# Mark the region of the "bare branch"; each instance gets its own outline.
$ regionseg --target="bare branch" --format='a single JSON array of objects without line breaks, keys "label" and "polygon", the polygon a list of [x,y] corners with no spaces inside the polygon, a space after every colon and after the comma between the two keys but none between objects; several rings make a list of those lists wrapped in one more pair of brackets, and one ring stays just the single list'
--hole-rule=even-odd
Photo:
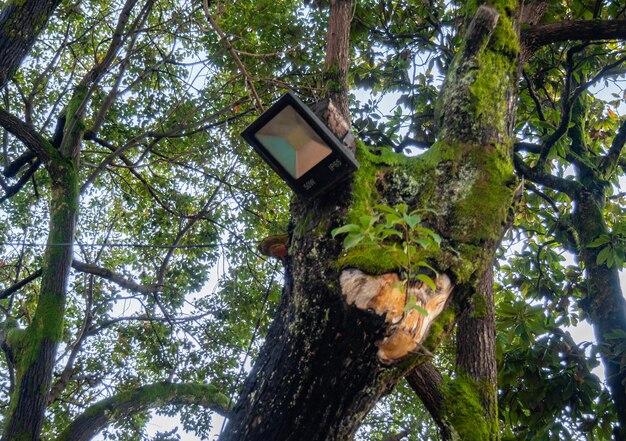
[{"label": "bare branch", "polygon": [[535,51],[539,47],[553,43],[577,40],[589,40],[593,41],[602,40],[607,40],[626,39],[626,20],[595,20],[566,21],[536,25],[521,31],[521,40],[523,45],[531,51]]},{"label": "bare branch", "polygon": [[71,266],[78,271],[96,275],[117,284],[122,287],[138,293],[146,294],[150,294],[158,290],[160,287],[156,285],[142,285],[127,279],[111,270],[94,265],[82,262],[74,259]]},{"label": "bare branch", "polygon": [[255,87],[252,77],[248,73],[232,45],[218,24],[210,13],[208,0],[203,0],[203,7],[206,18],[219,36],[224,47],[229,51],[241,73],[243,74],[248,84],[257,104],[258,110],[263,111],[263,106]]},{"label": "bare branch", "polygon": [[3,109],[0,109],[0,125],[12,134],[22,142],[37,156],[45,163],[49,157],[48,156],[47,149],[51,148],[50,143],[44,138],[32,127],[23,122],[18,118]]},{"label": "bare branch", "polygon": [[6,298],[26,285],[36,279],[42,275],[42,269],[38,269],[38,270],[21,280],[16,283],[10,287],[0,291],[0,300]]},{"label": "bare branch", "polygon": [[532,168],[527,165],[519,155],[515,154],[513,158],[516,170],[525,178],[532,182],[534,182],[562,192],[566,194],[573,200],[581,192],[582,188],[581,184],[575,181],[563,179],[542,171],[536,167]]}]

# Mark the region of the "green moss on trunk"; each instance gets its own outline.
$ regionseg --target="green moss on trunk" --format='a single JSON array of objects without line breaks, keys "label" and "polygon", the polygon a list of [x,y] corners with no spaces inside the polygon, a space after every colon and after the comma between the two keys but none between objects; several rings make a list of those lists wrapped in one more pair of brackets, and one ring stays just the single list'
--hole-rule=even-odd
[{"label": "green moss on trunk", "polygon": [[[510,159],[501,149],[459,143],[455,144],[438,143],[422,156],[407,157],[383,148],[375,154],[359,143],[357,150],[357,156],[361,166],[354,177],[352,200],[348,215],[347,223],[357,223],[360,216],[372,213],[377,204],[389,204],[406,203],[410,209],[427,209],[423,216],[425,226],[436,231],[444,240],[440,249],[420,252],[414,259],[429,261],[440,271],[449,271],[458,283],[467,282],[486,256],[482,245],[487,241],[497,241],[502,233],[512,201],[514,187],[516,183]],[[338,267],[354,267],[370,274],[379,274],[396,271],[401,268],[397,254],[392,248],[364,246],[352,248],[338,259]],[[396,187],[412,190],[403,192],[397,191]]]},{"label": "green moss on trunk", "polygon": [[493,439],[497,432],[497,422],[486,419],[487,414],[481,401],[479,391],[480,385],[474,381],[460,374],[456,379],[448,379],[445,383],[442,391],[444,398],[444,413],[447,419],[452,425],[463,441],[484,441]]}]

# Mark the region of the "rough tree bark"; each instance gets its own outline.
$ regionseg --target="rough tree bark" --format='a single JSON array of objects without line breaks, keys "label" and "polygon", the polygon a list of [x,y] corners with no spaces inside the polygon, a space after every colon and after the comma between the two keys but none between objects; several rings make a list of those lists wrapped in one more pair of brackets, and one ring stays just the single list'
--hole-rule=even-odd
[{"label": "rough tree bark", "polygon": [[610,338],[611,333],[619,330],[626,331],[626,304],[622,292],[617,268],[610,268],[605,264],[597,264],[597,256],[601,248],[591,248],[587,246],[601,234],[606,234],[608,230],[601,209],[605,195],[603,190],[601,195],[585,187],[576,199],[576,208],[573,213],[572,219],[574,227],[578,233],[580,242],[579,253],[579,259],[583,262],[587,273],[586,278],[588,282],[588,296],[580,303],[584,310],[589,316],[594,328],[596,340],[601,346],[600,353],[605,370],[606,380],[616,411],[619,424],[615,434],[615,440],[622,440],[626,438],[626,370],[623,366],[623,356],[618,347],[622,342],[618,339]]},{"label": "rough tree bark", "polygon": [[324,79],[329,92],[328,96],[336,105],[341,113],[348,122],[350,121],[348,94],[349,87],[348,82],[348,71],[350,63],[350,23],[352,19],[353,7],[353,2],[350,0],[330,0],[330,7],[331,11],[327,34],[327,47],[325,63],[325,75]]},{"label": "rough tree bark", "polygon": [[4,87],[7,82],[13,75],[29,52],[36,38],[45,27],[48,19],[59,4],[60,0],[28,0],[9,2],[0,12],[0,88]]},{"label": "rough tree bark", "polygon": [[[572,214],[572,225],[578,238],[578,260],[584,263],[588,283],[587,296],[580,304],[589,317],[593,326],[596,339],[601,348],[600,353],[605,370],[606,380],[617,414],[619,426],[616,430],[615,439],[619,440],[626,439],[626,370],[619,347],[621,343],[620,339],[610,338],[611,333],[618,331],[626,332],[626,305],[620,283],[617,266],[610,267],[607,263],[598,263],[597,257],[603,247],[589,247],[591,243],[602,235],[608,234],[609,229],[603,213],[607,195],[605,182],[609,180],[626,139],[626,121],[621,127],[604,161],[597,170],[576,161],[574,166],[580,187],[572,196],[574,203]],[[572,150],[579,155],[584,155],[586,151],[586,127],[588,108],[586,96],[584,92],[572,108],[572,118],[573,126],[567,131],[572,141]]]},{"label": "rough tree bark", "polygon": [[[58,150],[29,127],[25,125],[20,128],[30,137],[21,136],[19,131],[13,131],[42,161],[48,170],[51,180],[50,223],[38,302],[32,322],[26,329],[13,328],[7,332],[5,344],[12,357],[16,372],[16,384],[12,396],[2,440],[38,440],[44,417],[56,354],[56,349],[62,337],[66,290],[73,256],[72,243],[74,239],[78,201],[78,168],[74,158],[82,136],[80,130],[68,134],[66,148]],[[68,107],[76,109],[83,97],[79,94]],[[64,156],[63,149],[68,151]]]},{"label": "rough tree bark", "polygon": [[[444,86],[439,113],[439,141],[422,157],[409,159],[383,149],[373,154],[362,146],[356,151],[361,167],[351,182],[319,197],[307,200],[296,198],[292,204],[284,290],[279,309],[262,350],[246,382],[222,440],[351,440],[361,421],[377,400],[419,363],[421,348],[433,349],[438,336],[455,315],[444,311],[428,334],[429,326],[447,300],[453,285],[457,293],[473,293],[492,261],[493,253],[504,230],[517,182],[512,172],[510,128],[513,114],[519,50],[511,12],[506,6],[483,6],[468,13],[474,19],[469,23],[461,49],[450,70]],[[438,215],[425,215],[424,224],[443,236],[442,249],[420,255],[438,270],[436,292],[409,279],[409,288],[416,291],[419,305],[433,309],[428,319],[409,325],[404,314],[398,314],[397,303],[406,299],[398,287],[398,265],[381,250],[371,255],[366,249],[353,249],[345,254],[339,241],[331,238],[331,229],[369,212],[379,203],[392,206],[404,202],[411,208],[432,208]],[[462,393],[458,406],[465,406],[464,398],[472,399],[470,422],[459,417],[458,408],[446,408],[462,437],[469,439],[489,439],[496,422],[476,423],[486,419],[477,383],[467,380],[462,387],[452,386],[447,393]]]}]

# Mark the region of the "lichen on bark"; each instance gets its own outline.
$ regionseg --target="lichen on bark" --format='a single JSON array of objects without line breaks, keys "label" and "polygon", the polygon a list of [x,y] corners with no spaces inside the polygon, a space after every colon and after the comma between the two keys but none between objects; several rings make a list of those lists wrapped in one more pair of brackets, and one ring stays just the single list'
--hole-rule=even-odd
[{"label": "lichen on bark", "polygon": [[[475,270],[482,266],[482,244],[486,241],[495,241],[499,238],[506,222],[508,212],[513,200],[513,190],[517,184],[510,159],[495,149],[478,149],[474,146],[460,143],[453,145],[438,143],[422,156],[410,157],[394,153],[387,149],[379,149],[373,154],[360,142],[356,151],[361,167],[354,177],[354,190],[346,222],[356,222],[362,214],[372,213],[376,204],[405,203],[412,209],[423,209],[423,225],[435,231],[443,238],[440,249],[425,251],[415,258],[427,260],[440,272],[450,272],[455,283],[467,282]],[[400,266],[392,251],[384,248],[356,247],[339,256],[338,263],[339,268],[357,268],[371,274],[381,274],[400,270]],[[411,186],[415,191],[405,193],[394,190],[403,183]],[[391,192],[393,199],[388,200]]]}]

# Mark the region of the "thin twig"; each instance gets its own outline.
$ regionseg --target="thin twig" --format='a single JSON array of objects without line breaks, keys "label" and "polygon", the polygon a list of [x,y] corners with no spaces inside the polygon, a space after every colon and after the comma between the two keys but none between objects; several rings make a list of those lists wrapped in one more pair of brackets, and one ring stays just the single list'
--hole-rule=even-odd
[{"label": "thin twig", "polygon": [[218,24],[213,18],[210,13],[208,0],[203,0],[203,7],[205,15],[207,19],[220,38],[222,43],[230,53],[242,74],[243,74],[249,86],[257,104],[259,110],[263,111],[263,106],[262,104],[251,77],[248,73],[245,67],[238,56],[236,51]]}]

